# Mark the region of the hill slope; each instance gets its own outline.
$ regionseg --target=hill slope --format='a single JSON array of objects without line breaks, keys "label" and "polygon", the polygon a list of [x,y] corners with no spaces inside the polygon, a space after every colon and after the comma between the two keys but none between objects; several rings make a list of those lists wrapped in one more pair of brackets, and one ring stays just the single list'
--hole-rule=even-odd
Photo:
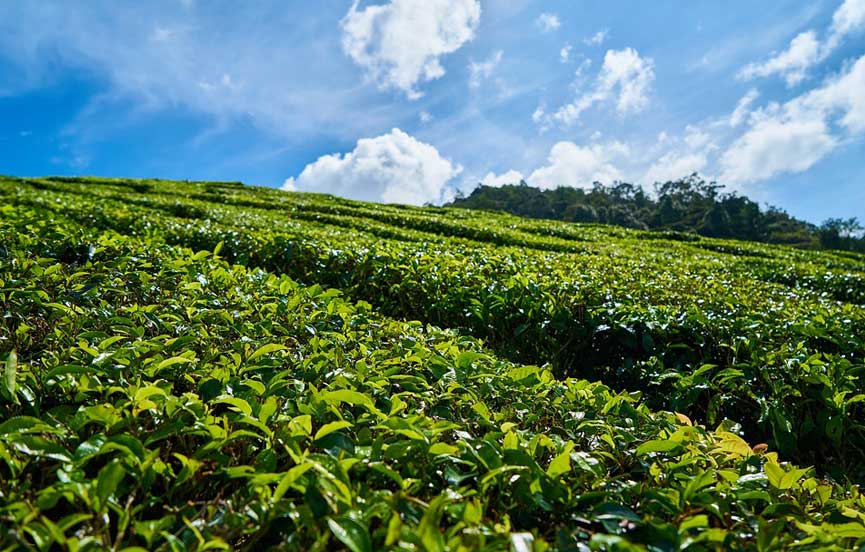
[{"label": "hill slope", "polygon": [[851,547],[865,540],[865,506],[857,488],[865,456],[863,365],[865,351],[865,256],[523,218],[463,210],[374,205],[230,184],[104,179],[1,179],[0,230],[0,354],[7,356],[0,416],[0,482],[0,514],[3,544],[202,549],[207,545],[376,548],[505,548],[522,544],[570,549],[583,542],[602,549],[642,542],[660,550],[694,548]]}]

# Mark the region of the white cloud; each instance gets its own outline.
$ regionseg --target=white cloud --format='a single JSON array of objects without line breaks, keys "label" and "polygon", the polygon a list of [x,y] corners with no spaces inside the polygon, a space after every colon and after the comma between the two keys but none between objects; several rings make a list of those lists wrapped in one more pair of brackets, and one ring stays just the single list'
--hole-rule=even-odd
[{"label": "white cloud", "polygon": [[[654,160],[642,175],[641,183],[648,184],[677,180],[695,173],[704,173],[709,164],[709,155],[719,148],[715,142],[717,137],[717,123],[703,123],[695,125],[686,125],[682,137],[671,138],[666,132],[662,132],[657,136],[658,147],[647,151],[645,156]],[[658,157],[660,149],[667,151]]]},{"label": "white cloud", "polygon": [[534,112],[533,111],[532,118],[533,122],[537,123],[541,123],[544,119],[546,114],[545,110],[543,106],[538,106]]},{"label": "white cloud", "polygon": [[584,57],[583,58],[579,65],[574,72],[577,83],[584,81],[584,73],[591,67],[592,63],[591,59]]},{"label": "white cloud", "polygon": [[580,117],[583,111],[589,108],[600,99],[591,94],[586,94],[578,98],[572,103],[564,105],[550,116],[553,120],[567,126],[575,123]]},{"label": "white cloud", "polygon": [[479,88],[483,80],[490,78],[501,61],[503,53],[500,49],[491,55],[487,60],[480,62],[470,62],[469,67],[470,76],[468,85],[472,88]]},{"label": "white cloud", "polygon": [[617,102],[617,110],[622,114],[639,111],[645,108],[648,103],[647,92],[654,79],[653,60],[640,57],[636,50],[628,48],[623,50],[611,50],[607,51],[600,78],[602,90],[610,91],[618,87],[619,95]]},{"label": "white cloud", "polygon": [[687,125],[685,129],[685,134],[684,141],[691,150],[711,149],[715,148],[711,135],[703,129],[697,126]]},{"label": "white cloud", "polygon": [[832,32],[832,36],[829,41],[831,45],[843,36],[860,29],[865,23],[865,0],[846,0],[836,11],[833,15]]},{"label": "white cloud", "polygon": [[584,44],[590,46],[594,46],[601,45],[606,39],[609,32],[608,29],[604,29],[597,32],[593,35],[583,40]]},{"label": "white cloud", "polygon": [[565,125],[575,124],[583,112],[597,103],[603,102],[617,94],[616,107],[619,114],[624,115],[641,111],[649,104],[648,93],[654,78],[654,63],[652,59],[641,57],[637,51],[631,48],[620,50],[607,50],[603,65],[592,90],[580,96],[573,102],[562,107],[552,115],[552,119]]},{"label": "white cloud", "polygon": [[819,118],[807,120],[779,118],[769,118],[758,123],[732,145],[722,156],[721,163],[724,168],[722,179],[733,184],[764,180],[783,172],[804,172],[836,147],[837,141],[830,135],[828,125]]},{"label": "white cloud", "polygon": [[549,32],[560,28],[561,22],[556,14],[546,13],[541,13],[534,23],[544,32]]},{"label": "white cloud", "polygon": [[865,132],[865,56],[862,56],[837,77],[827,80],[824,84],[781,105],[772,103],[766,108],[750,112],[751,126],[723,154],[720,161],[723,172],[722,179],[732,183],[746,183],[767,179],[782,173],[795,173],[805,171],[849,139]]},{"label": "white cloud", "polygon": [[[399,105],[387,111],[376,109],[382,100],[374,90],[358,90],[350,62],[332,45],[339,42],[340,30],[336,25],[298,24],[298,14],[283,3],[253,2],[229,15],[213,3],[202,1],[189,10],[179,3],[134,2],[122,5],[115,2],[57,2],[35,5],[24,2],[0,3],[0,64],[9,63],[14,80],[0,83],[0,95],[8,85],[12,94],[48,87],[71,74],[87,74],[97,86],[85,106],[65,129],[84,142],[98,140],[159,110],[185,109],[207,117],[203,135],[227,131],[235,121],[253,125],[282,139],[321,134],[324,128],[329,136],[342,139],[368,132],[368,128],[385,128],[395,111],[410,110]],[[345,9],[323,15],[338,19]],[[248,149],[260,147],[260,141]]]},{"label": "white cloud", "polygon": [[744,67],[738,75],[740,79],[749,80],[758,77],[766,77],[776,74],[783,76],[788,86],[793,86],[805,79],[807,69],[821,61],[825,56],[824,51],[814,31],[806,31],[796,36],[791,42],[787,50],[776,54],[764,63],[752,63]]},{"label": "white cloud", "polygon": [[568,44],[561,48],[560,53],[560,61],[563,63],[568,63],[570,59],[570,53],[573,47],[569,44]]},{"label": "white cloud", "polygon": [[822,42],[818,39],[815,30],[810,30],[802,32],[792,39],[787,49],[781,52],[773,54],[771,58],[762,63],[750,63],[739,72],[738,77],[743,80],[776,75],[782,76],[789,87],[795,86],[807,78],[809,69],[825,60],[841,43],[846,36],[861,29],[865,24],[865,0],[845,0],[841,6],[834,12],[833,19],[828,38]]},{"label": "white cloud", "polygon": [[736,107],[730,116],[728,122],[731,127],[735,127],[744,122],[749,112],[750,107],[759,96],[759,92],[755,89],[751,89],[739,100]]},{"label": "white cloud", "polygon": [[394,0],[382,5],[371,5],[359,11],[356,0],[342,21],[344,51],[382,87],[402,90],[411,100],[423,96],[417,88],[418,84],[442,77],[446,73],[440,62],[441,57],[456,51],[473,38],[480,18],[481,8],[478,0]]},{"label": "white cloud", "polygon": [[525,179],[521,172],[514,170],[510,170],[497,176],[492,171],[486,174],[481,181],[482,185],[494,187],[500,187],[506,185],[511,185],[518,184]]},{"label": "white cloud", "polygon": [[325,155],[305,167],[299,176],[287,178],[283,190],[321,192],[359,200],[419,205],[429,202],[439,202],[447,191],[445,185],[462,171],[462,167],[440,156],[436,148],[420,141],[398,129],[393,129],[390,133],[373,138],[359,139],[354,151],[344,154]]},{"label": "white cloud", "polygon": [[434,118],[434,116],[428,112],[421,110],[418,115],[420,122],[425,124],[431,122]]},{"label": "white cloud", "polygon": [[648,169],[643,177],[642,182],[646,184],[652,184],[658,182],[662,182],[673,181],[688,176],[693,173],[703,171],[707,164],[707,159],[705,153],[688,153],[680,155],[675,153],[670,152],[660,158]]},{"label": "white cloud", "polygon": [[528,178],[528,183],[542,189],[552,189],[565,186],[588,188],[596,181],[608,184],[616,180],[622,179],[622,173],[614,164],[617,160],[627,157],[629,150],[627,146],[619,142],[581,146],[569,141],[557,142],[552,148],[548,157],[548,165],[535,170]]},{"label": "white cloud", "polygon": [[828,119],[834,114],[840,114],[837,123],[843,127],[849,135],[857,135],[865,132],[865,55],[863,55],[843,73],[820,87],[788,103],[787,110],[793,117],[798,117],[811,112],[819,113],[824,119]]}]

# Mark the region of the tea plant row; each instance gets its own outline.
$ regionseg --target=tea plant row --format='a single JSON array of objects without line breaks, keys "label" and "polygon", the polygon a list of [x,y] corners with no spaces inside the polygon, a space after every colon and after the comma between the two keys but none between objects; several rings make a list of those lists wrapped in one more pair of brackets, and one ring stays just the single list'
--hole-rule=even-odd
[{"label": "tea plant row", "polygon": [[0,345],[5,357],[0,413],[0,549],[199,550],[264,547],[298,550],[350,549],[485,550],[607,549],[626,550],[778,549],[841,550],[865,543],[865,499],[856,486],[827,480],[739,437],[731,424],[710,432],[683,416],[649,410],[639,392],[617,392],[604,385],[498,359],[470,336],[378,315],[367,302],[348,302],[338,291],[300,285],[286,276],[226,262],[223,247],[197,251],[168,244],[160,237],[127,236],[77,222],[78,213],[7,204],[0,207]]},{"label": "tea plant row", "polygon": [[865,311],[857,298],[863,294],[863,263],[857,255],[810,252],[770,246],[533,221],[461,211],[375,206],[308,195],[199,184],[123,182],[66,183],[42,180],[10,183],[3,189],[9,202],[50,208],[87,226],[105,228],[198,249],[212,249],[221,242],[225,259],[340,290],[390,316],[424,321],[479,337],[497,353],[518,362],[551,364],[556,374],[600,380],[618,390],[640,390],[649,407],[678,411],[712,427],[730,418],[742,424],[746,439],[766,442],[784,457],[817,467],[839,479],[861,480],[865,449],[865,412],[862,405]]}]

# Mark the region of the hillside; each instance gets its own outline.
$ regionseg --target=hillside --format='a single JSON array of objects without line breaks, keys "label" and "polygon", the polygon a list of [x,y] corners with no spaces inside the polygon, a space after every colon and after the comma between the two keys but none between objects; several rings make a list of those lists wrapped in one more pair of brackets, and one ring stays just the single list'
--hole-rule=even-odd
[{"label": "hillside", "polygon": [[685,232],[710,237],[756,241],[765,243],[784,244],[813,249],[835,249],[865,252],[865,238],[862,227],[856,219],[829,219],[819,227],[795,218],[775,207],[762,208],[754,201],[735,193],[724,193],[723,187],[713,182],[707,182],[695,174],[690,177],[657,185],[653,193],[646,192],[641,186],[623,183],[607,186],[597,183],[589,190],[571,187],[543,190],[529,186],[525,182],[497,187],[479,185],[468,197],[458,197],[446,206],[474,209],[502,211],[526,217],[589,223],[603,223],[638,229]]},{"label": "hillside", "polygon": [[0,359],[6,362],[0,393],[0,549],[141,549],[202,550],[210,548],[493,550],[855,549],[865,544],[865,499],[858,488],[865,475],[865,254],[708,238],[673,230],[663,232],[532,219],[485,211],[381,205],[225,183],[114,179],[0,177]]}]

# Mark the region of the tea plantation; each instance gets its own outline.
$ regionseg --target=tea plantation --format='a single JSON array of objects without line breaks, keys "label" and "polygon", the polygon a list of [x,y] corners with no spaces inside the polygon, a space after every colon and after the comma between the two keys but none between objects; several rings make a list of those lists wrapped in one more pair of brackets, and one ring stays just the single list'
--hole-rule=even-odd
[{"label": "tea plantation", "polygon": [[376,205],[232,184],[113,179],[0,178],[0,550],[200,550],[217,549],[352,550],[844,550],[865,547],[865,289],[865,254],[815,251],[593,225],[578,225],[466,210]]}]

